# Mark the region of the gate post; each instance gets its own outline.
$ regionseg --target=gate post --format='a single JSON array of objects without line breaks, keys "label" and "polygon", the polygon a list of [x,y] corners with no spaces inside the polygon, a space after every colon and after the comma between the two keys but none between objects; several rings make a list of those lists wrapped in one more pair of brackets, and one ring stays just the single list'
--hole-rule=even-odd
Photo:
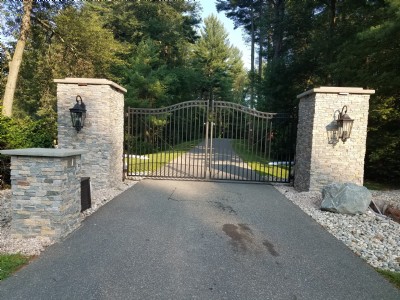
[{"label": "gate post", "polygon": [[[54,79],[57,84],[58,141],[58,147],[65,149],[75,149],[86,150],[89,152],[82,155],[82,177],[90,177],[93,188],[107,188],[122,182],[123,174],[123,149],[124,127],[124,93],[126,93],[126,89],[109,80],[103,79],[81,78]],[[72,125],[69,109],[73,107],[76,102],[77,95],[81,96],[82,100],[86,106],[86,117],[83,128],[78,133]]]},{"label": "gate post", "polygon": [[[364,160],[365,156],[369,102],[370,95],[374,94],[375,90],[366,90],[362,88],[344,87],[321,87],[309,90],[297,96],[300,100],[299,105],[296,152],[296,160],[294,178],[294,188],[299,191],[320,191],[323,186],[333,182],[350,182],[361,185],[363,184],[364,168]],[[333,138],[336,129],[337,114],[345,104],[348,109],[347,113],[354,121],[350,138],[344,142]]]}]

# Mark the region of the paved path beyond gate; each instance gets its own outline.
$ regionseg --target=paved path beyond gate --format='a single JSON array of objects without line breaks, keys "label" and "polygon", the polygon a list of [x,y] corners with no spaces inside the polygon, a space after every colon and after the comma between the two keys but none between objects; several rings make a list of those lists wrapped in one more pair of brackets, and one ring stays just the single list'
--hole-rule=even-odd
[{"label": "paved path beyond gate", "polygon": [[0,283],[0,299],[353,299],[400,299],[400,292],[388,283],[370,267],[295,206],[271,186],[209,182],[144,180],[119,196],[85,221],[82,226],[63,242],[50,247],[37,259],[14,276]]}]

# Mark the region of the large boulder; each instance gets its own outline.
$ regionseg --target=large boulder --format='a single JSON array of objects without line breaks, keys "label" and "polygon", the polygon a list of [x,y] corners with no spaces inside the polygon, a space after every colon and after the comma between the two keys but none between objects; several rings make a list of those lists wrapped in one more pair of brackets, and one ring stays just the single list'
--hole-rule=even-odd
[{"label": "large boulder", "polygon": [[324,187],[322,190],[322,195],[323,199],[321,205],[321,210],[331,211],[331,212],[347,214],[360,214],[365,213],[368,208],[372,198],[370,191],[366,188],[352,183],[334,183]]}]

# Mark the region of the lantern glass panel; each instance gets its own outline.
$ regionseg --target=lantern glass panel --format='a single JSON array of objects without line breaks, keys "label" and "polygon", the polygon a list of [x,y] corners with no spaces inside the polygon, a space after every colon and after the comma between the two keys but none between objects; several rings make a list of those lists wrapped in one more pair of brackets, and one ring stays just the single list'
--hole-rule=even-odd
[{"label": "lantern glass panel", "polygon": [[338,127],[337,134],[338,138],[341,139],[343,135],[343,120],[339,119],[338,121],[337,119],[337,129]]},{"label": "lantern glass panel", "polygon": [[350,137],[351,132],[353,124],[353,120],[351,119],[346,119],[342,121],[343,125],[342,130],[342,140],[345,141]]}]

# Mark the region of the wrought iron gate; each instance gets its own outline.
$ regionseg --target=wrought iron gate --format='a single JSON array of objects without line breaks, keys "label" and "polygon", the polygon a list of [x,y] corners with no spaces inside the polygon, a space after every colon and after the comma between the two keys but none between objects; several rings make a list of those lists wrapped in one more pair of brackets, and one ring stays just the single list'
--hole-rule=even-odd
[{"label": "wrought iron gate", "polygon": [[169,107],[156,109],[128,108],[126,122],[124,163],[127,176],[141,176],[165,178],[200,179],[270,182],[289,182],[291,178],[292,163],[294,159],[295,139],[295,119],[287,114],[267,113],[258,111],[234,103],[219,101],[207,101],[201,100],[180,103]]}]

